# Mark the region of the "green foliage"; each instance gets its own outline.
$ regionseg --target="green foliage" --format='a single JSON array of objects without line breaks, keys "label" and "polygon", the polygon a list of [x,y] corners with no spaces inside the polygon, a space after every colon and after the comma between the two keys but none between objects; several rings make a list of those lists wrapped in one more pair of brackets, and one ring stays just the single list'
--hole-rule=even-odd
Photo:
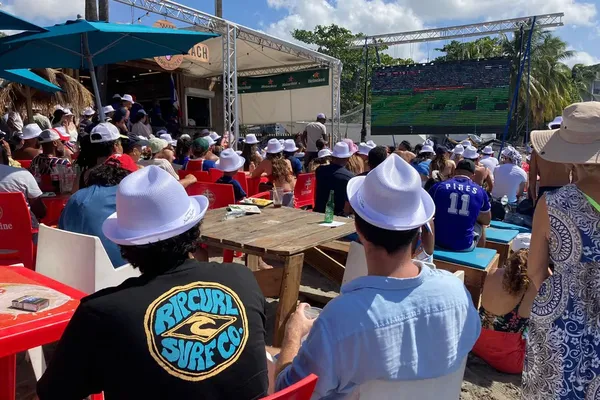
[{"label": "green foliage", "polygon": [[[362,104],[363,100],[365,71],[364,70],[364,49],[350,49],[352,41],[362,34],[355,34],[344,28],[333,24],[328,26],[316,26],[313,31],[303,30],[296,30],[292,32],[294,38],[312,46],[316,46],[317,51],[331,56],[340,59],[343,65],[341,84],[341,110],[342,114]],[[382,45],[379,49],[380,65],[410,64],[415,62],[409,59],[396,59],[382,52],[388,47]],[[366,74],[369,84],[372,73],[372,67],[377,63],[376,48],[369,48],[369,66]],[[370,89],[368,93],[370,103]]]}]

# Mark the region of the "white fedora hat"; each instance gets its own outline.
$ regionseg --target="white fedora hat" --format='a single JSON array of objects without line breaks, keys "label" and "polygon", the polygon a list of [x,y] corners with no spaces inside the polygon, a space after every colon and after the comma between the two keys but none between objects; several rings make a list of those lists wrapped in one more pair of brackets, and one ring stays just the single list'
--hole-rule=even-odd
[{"label": "white fedora hat", "polygon": [[107,113],[115,112],[114,107],[113,109],[112,105],[108,105],[108,106],[103,107],[103,110],[104,114],[109,114]]},{"label": "white fedora hat", "polygon": [[424,145],[420,151],[419,154],[426,153],[434,153],[434,151],[433,146],[429,145]]},{"label": "white fedora hat", "polygon": [[24,140],[35,139],[41,134],[42,130],[36,123],[32,123],[34,124],[29,124],[25,126],[22,130],[21,135],[20,133],[19,138]]},{"label": "white fedora hat", "polygon": [[531,233],[519,233],[513,240],[511,246],[511,251],[516,252],[522,249],[529,249],[530,247],[531,237]]},{"label": "white fedora hat", "polygon": [[471,141],[468,139],[465,139],[459,143],[464,147],[466,147],[472,145]]},{"label": "white fedora hat", "polygon": [[209,136],[210,136],[212,140],[216,141],[222,137],[216,133],[217,132],[212,131]]},{"label": "white fedora hat", "polygon": [[134,101],[132,96],[128,94],[124,94],[121,98],[122,101],[127,101],[133,103]]},{"label": "white fedora hat", "polygon": [[376,147],[375,143],[371,141],[367,142],[368,143],[361,142],[358,147],[358,154],[365,155],[363,156],[368,156],[368,155],[370,151],[371,150]]},{"label": "white fedora hat", "polygon": [[464,152],[464,148],[460,143],[453,148],[452,153],[458,155],[462,155]]},{"label": "white fedora hat", "polygon": [[423,148],[425,146],[429,146],[433,147],[434,146],[434,142],[432,140],[428,139],[426,139],[423,144]]},{"label": "white fedora hat", "polygon": [[584,102],[570,105],[563,112],[563,120],[559,129],[538,131],[534,131],[530,134],[533,145],[539,156],[548,161],[569,164],[600,164],[600,102]]},{"label": "white fedora hat", "polygon": [[267,149],[266,147],[266,152],[270,154],[276,154],[282,152],[284,148],[280,141],[276,139],[270,139],[268,142]]},{"label": "white fedora hat", "polygon": [[493,155],[494,153],[492,146],[488,146],[490,145],[486,146],[485,146],[483,150],[480,152],[484,155]]},{"label": "white fedora hat", "polygon": [[469,146],[465,148],[463,154],[462,153],[463,158],[468,159],[475,160],[479,158],[479,155],[476,148],[472,146]]},{"label": "white fedora hat", "polygon": [[287,152],[296,152],[298,149],[294,140],[292,139],[289,139],[285,140],[283,145],[284,147],[284,151]]},{"label": "white fedora hat", "polygon": [[250,145],[259,143],[258,139],[257,139],[255,134],[247,134],[245,137],[244,142]]},{"label": "white fedora hat", "polygon": [[323,158],[331,156],[332,154],[331,150],[327,148],[324,148],[318,152],[317,158]]},{"label": "white fedora hat", "polygon": [[95,110],[94,109],[90,107],[85,107],[82,113],[85,116],[91,116],[95,114]]},{"label": "white fedora hat", "polygon": [[245,164],[245,159],[236,153],[233,149],[227,148],[220,153],[219,159],[216,163],[216,168],[222,171],[227,172],[231,172],[239,170]]},{"label": "white fedora hat", "polygon": [[336,158],[350,158],[354,153],[350,151],[348,144],[344,142],[339,142],[335,144],[335,145],[331,155]]},{"label": "white fedora hat", "polygon": [[116,196],[117,212],[109,216],[103,224],[102,229],[105,236],[113,242],[122,245],[142,245],[162,241],[176,236],[187,231],[202,219],[209,205],[209,200],[204,196],[188,196],[183,186],[166,171],[156,166],[149,166],[127,176],[119,185]]},{"label": "white fedora hat", "polygon": [[[413,229],[422,226],[428,221],[432,219],[435,213],[435,205],[430,195],[422,188],[419,173],[409,164],[396,154],[392,154],[382,163],[366,176],[355,177],[349,181],[347,188],[347,194],[353,210],[366,221],[375,226],[386,230],[401,231]],[[397,204],[402,204],[401,208]]]}]

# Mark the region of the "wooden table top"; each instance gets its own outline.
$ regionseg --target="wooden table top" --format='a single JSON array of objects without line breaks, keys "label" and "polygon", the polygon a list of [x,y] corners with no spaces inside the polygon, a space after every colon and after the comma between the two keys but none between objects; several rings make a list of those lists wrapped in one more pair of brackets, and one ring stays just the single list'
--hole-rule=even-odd
[{"label": "wooden table top", "polygon": [[226,212],[224,208],[207,211],[201,227],[201,235],[204,243],[216,245],[222,244],[242,249],[247,249],[257,252],[287,256],[297,254],[317,246],[346,236],[355,232],[355,228],[353,219],[335,217],[335,221],[345,222],[346,224],[335,228],[319,226],[324,220],[324,214],[286,207],[277,208],[267,207],[261,210],[262,214],[250,215],[235,219],[223,221]]}]

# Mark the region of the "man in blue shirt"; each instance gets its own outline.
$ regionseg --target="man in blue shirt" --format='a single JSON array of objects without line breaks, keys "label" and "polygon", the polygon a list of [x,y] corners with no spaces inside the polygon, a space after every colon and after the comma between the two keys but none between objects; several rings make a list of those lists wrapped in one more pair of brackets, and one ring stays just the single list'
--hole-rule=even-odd
[{"label": "man in blue shirt", "polygon": [[489,225],[491,218],[491,205],[487,194],[483,188],[475,183],[471,179],[475,172],[476,166],[472,160],[465,159],[458,163],[454,178],[435,184],[429,191],[436,205],[435,226],[435,240],[436,246],[455,251],[471,251],[477,246],[483,247],[485,243],[483,226]]},{"label": "man in blue shirt", "polygon": [[296,176],[302,173],[302,164],[299,159],[294,156],[298,150],[298,149],[293,139],[287,139],[284,143],[284,157],[290,161],[294,175]]},{"label": "man in blue shirt", "polygon": [[219,159],[216,163],[216,167],[223,172],[223,176],[216,181],[216,183],[223,184],[233,184],[235,200],[237,202],[245,198],[247,195],[239,183],[234,177],[237,173],[244,165],[245,159],[237,154],[233,149],[229,148],[221,152]]},{"label": "man in blue shirt", "polygon": [[[356,230],[364,247],[368,275],[354,279],[342,287],[340,296],[329,302],[317,319],[311,320],[304,315],[304,303],[290,316],[276,367],[277,375],[276,388],[280,390],[297,382],[313,372],[319,377],[312,399],[341,399],[357,393],[361,385],[367,385],[374,381],[411,381],[442,377],[460,371],[481,330],[479,316],[463,283],[447,271],[437,270],[433,264],[411,260],[411,245],[420,227],[433,218],[435,208],[431,197],[422,189],[417,171],[397,155],[393,154],[367,175],[354,178],[349,182],[347,190],[349,201],[355,213]],[[300,342],[307,333],[307,341]]]}]

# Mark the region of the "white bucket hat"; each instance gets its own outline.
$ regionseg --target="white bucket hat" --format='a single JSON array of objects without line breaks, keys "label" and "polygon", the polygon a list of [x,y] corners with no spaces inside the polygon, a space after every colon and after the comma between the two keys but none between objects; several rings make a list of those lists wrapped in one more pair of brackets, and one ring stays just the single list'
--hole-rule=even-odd
[{"label": "white bucket hat", "polygon": [[463,154],[462,153],[463,158],[468,159],[475,160],[479,158],[479,155],[476,148],[472,146],[469,146],[465,148]]},{"label": "white bucket hat", "polygon": [[276,154],[282,152],[284,148],[283,147],[279,140],[275,139],[270,139],[268,142],[267,149],[266,147],[266,152],[270,154]]},{"label": "white bucket hat", "polygon": [[298,149],[293,139],[289,139],[285,140],[283,145],[284,147],[284,152],[290,152],[292,153],[297,151]]},{"label": "white bucket hat", "polygon": [[464,148],[460,143],[453,148],[452,153],[456,155],[462,155],[464,152]]},{"label": "white bucket hat", "polygon": [[35,139],[41,134],[42,130],[36,123],[32,123],[34,124],[29,124],[24,127],[23,127],[22,131],[19,136],[20,139],[24,140]]},{"label": "white bucket hat", "polygon": [[323,158],[331,156],[332,154],[331,150],[327,148],[324,148],[318,152],[317,158]]},{"label": "white bucket hat", "polygon": [[257,139],[255,134],[248,134],[244,137],[246,138],[243,140],[245,143],[250,145],[259,143],[258,139]]},{"label": "white bucket hat", "polygon": [[466,139],[462,141],[461,140],[460,145],[462,145],[464,147],[471,146],[472,144],[470,140],[468,139]]},{"label": "white bucket hat", "polygon": [[430,145],[424,145],[420,151],[419,154],[426,153],[434,153],[433,147]]},{"label": "white bucket hat", "polygon": [[159,138],[164,140],[168,143],[173,146],[176,146],[177,142],[177,141],[173,139],[171,135],[167,133],[164,133],[160,135]]},{"label": "white bucket hat", "polygon": [[513,240],[511,246],[511,251],[516,252],[522,249],[529,249],[530,247],[531,237],[531,233],[519,233]]},{"label": "white bucket hat", "polygon": [[245,158],[239,156],[233,149],[229,148],[224,150],[220,153],[219,159],[216,163],[216,168],[222,171],[227,172],[231,172],[239,170],[243,166],[245,162]]},{"label": "white bucket hat", "polygon": [[584,102],[570,105],[563,112],[563,120],[559,129],[539,131],[532,131],[531,138],[534,148],[541,157],[548,161],[567,164],[600,164],[600,102]]},{"label": "white bucket hat", "polygon": [[488,146],[490,145],[486,146],[485,146],[481,153],[484,155],[493,155],[494,153],[492,146]]},{"label": "white bucket hat", "polygon": [[335,144],[335,145],[331,155],[336,158],[349,158],[354,154],[350,150],[347,143],[343,142],[339,142]]},{"label": "white bucket hat", "polygon": [[119,185],[116,196],[117,212],[109,216],[101,228],[105,236],[113,242],[122,245],[142,245],[162,241],[176,236],[187,231],[202,219],[209,205],[209,200],[204,196],[188,196],[183,186],[166,171],[156,166],[149,166],[127,176]]},{"label": "white bucket hat", "polygon": [[[435,205],[430,195],[422,188],[421,179],[418,172],[409,164],[396,154],[392,154],[382,163],[366,176],[355,177],[349,181],[347,188],[347,194],[353,210],[366,221],[375,226],[386,230],[399,231],[404,231],[423,226],[426,222],[432,219],[435,213]],[[397,207],[400,203],[403,207]]]},{"label": "white bucket hat", "polygon": [[368,141],[367,143],[361,142],[358,147],[358,154],[365,155],[363,156],[368,156],[368,155],[370,151],[371,150],[376,147],[375,143],[372,141]]}]

